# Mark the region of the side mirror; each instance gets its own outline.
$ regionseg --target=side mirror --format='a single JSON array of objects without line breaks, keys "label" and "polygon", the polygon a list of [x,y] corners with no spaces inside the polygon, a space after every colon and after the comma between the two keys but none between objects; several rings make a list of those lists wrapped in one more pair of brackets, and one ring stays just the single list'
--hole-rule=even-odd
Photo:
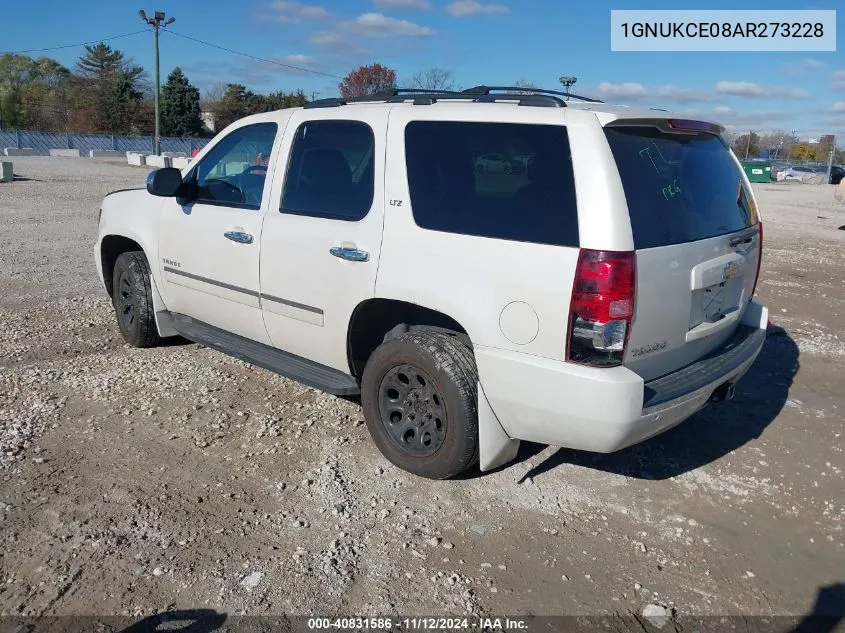
[{"label": "side mirror", "polygon": [[155,170],[149,173],[146,184],[148,192],[154,196],[165,197],[175,197],[179,194],[182,184],[182,174],[180,170],[172,167],[166,167]]}]

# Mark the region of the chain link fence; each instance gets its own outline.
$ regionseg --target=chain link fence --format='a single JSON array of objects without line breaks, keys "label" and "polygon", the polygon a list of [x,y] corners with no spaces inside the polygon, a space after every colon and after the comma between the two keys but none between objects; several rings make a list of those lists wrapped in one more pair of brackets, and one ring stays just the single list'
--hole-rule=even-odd
[{"label": "chain link fence", "polygon": [[[131,151],[154,153],[154,136],[94,135],[51,133],[31,131],[0,131],[0,154],[3,148],[29,148],[42,155],[49,155],[49,149],[78,149],[83,156],[91,150],[113,150],[122,152]],[[193,150],[203,148],[211,139],[178,137],[161,137],[161,152],[182,152],[191,157]]]}]

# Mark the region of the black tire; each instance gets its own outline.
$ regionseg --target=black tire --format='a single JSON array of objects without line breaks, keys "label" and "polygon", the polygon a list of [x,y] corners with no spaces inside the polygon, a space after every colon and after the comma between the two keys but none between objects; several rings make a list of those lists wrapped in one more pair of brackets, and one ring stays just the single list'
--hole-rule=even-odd
[{"label": "black tire", "polygon": [[[478,460],[477,370],[472,350],[455,336],[423,329],[405,333],[386,341],[375,350],[366,364],[361,383],[361,400],[367,426],[374,441],[384,457],[399,468],[420,476],[432,479],[446,479],[456,476],[473,466]],[[409,381],[403,393],[403,374]]]},{"label": "black tire", "polygon": [[142,251],[128,251],[118,256],[113,271],[113,279],[112,300],[120,332],[126,342],[135,347],[144,348],[158,345],[161,340],[156,326],[149,267],[147,259]]}]

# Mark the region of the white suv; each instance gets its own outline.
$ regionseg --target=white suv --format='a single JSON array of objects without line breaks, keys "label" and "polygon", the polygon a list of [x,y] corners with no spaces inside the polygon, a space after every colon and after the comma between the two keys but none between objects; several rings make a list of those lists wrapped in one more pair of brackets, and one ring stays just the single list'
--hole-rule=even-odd
[{"label": "white suv", "polygon": [[[178,334],[332,394],[360,397],[370,434],[385,457],[400,468],[431,478],[451,478],[475,464],[485,471],[514,459],[521,440],[599,452],[614,452],[674,427],[713,399],[728,399],[764,345],[767,309],[752,299],[759,273],[763,229],[749,181],[713,123],[675,118],[663,111],[630,109],[547,91],[513,95],[507,89],[481,87],[462,92],[423,93],[401,90],[362,99],[316,101],[306,106],[251,116],[226,127],[184,170],[160,169],[150,173],[146,189],[111,193],[102,204],[96,253],[97,269],[114,304],[121,333],[132,346],[147,347]],[[527,166],[524,170],[478,170],[478,158],[496,154]]]}]

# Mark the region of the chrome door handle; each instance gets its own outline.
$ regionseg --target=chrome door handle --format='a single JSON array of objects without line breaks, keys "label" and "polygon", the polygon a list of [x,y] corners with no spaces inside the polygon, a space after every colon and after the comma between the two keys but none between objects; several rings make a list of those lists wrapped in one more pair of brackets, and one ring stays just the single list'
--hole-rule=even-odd
[{"label": "chrome door handle", "polygon": [[358,262],[368,262],[370,253],[353,248],[333,247],[330,250],[330,254],[341,259]]},{"label": "chrome door handle", "polygon": [[253,236],[247,233],[238,231],[229,231],[224,233],[224,237],[234,242],[246,244],[251,244],[253,241]]}]

